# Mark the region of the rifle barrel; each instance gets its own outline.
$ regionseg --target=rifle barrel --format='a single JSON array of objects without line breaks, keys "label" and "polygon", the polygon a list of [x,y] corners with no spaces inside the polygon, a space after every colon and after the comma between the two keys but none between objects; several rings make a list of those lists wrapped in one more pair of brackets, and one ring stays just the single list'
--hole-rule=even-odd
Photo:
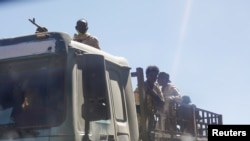
[{"label": "rifle barrel", "polygon": [[41,29],[41,26],[40,26],[33,21],[34,20],[29,19],[30,22],[39,28],[40,27]]}]

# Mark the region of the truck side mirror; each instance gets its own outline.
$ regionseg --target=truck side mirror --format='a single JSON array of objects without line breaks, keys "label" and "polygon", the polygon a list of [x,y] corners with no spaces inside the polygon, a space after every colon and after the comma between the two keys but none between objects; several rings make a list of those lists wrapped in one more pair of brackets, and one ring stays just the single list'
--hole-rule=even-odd
[{"label": "truck side mirror", "polygon": [[105,120],[110,118],[109,109],[108,92],[106,74],[105,60],[103,56],[102,55],[90,54],[85,54],[77,56],[77,62],[78,68],[82,70],[82,85],[83,91],[84,103],[82,106],[82,116],[85,120],[92,121],[101,120]]}]

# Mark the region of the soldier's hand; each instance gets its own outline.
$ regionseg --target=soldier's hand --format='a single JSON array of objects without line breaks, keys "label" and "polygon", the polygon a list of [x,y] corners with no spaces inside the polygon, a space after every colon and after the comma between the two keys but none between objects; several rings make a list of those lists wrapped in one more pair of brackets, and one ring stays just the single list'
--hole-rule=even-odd
[{"label": "soldier's hand", "polygon": [[43,32],[47,32],[49,30],[45,27],[39,27],[36,29],[36,33]]},{"label": "soldier's hand", "polygon": [[74,34],[73,39],[75,41],[82,42],[82,39],[77,35],[79,34]]}]

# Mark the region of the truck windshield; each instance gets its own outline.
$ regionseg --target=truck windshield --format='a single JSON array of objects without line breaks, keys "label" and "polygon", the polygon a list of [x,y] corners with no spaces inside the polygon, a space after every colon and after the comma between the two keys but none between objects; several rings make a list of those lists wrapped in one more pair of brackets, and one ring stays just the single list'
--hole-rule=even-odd
[{"label": "truck windshield", "polygon": [[64,95],[64,78],[65,62],[62,57],[57,58],[53,57],[47,57],[45,58],[35,59],[31,59],[0,63],[0,127],[4,127],[3,126],[15,128],[15,127],[20,128],[48,127],[58,125],[63,119],[63,107],[65,98]]}]

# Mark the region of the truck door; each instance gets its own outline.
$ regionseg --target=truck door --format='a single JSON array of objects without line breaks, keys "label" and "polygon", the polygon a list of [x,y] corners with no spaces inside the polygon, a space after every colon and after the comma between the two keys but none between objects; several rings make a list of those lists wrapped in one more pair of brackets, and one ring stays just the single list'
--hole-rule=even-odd
[{"label": "truck door", "polygon": [[105,60],[103,56],[99,55],[91,54],[85,54],[78,58],[78,66],[82,69],[83,89],[84,104],[82,106],[82,116],[85,121],[85,136],[83,137],[83,141],[90,139],[98,140],[113,141],[129,141],[130,139],[129,132],[127,115],[126,110],[126,106],[124,94],[124,86],[122,78],[121,69],[123,68],[109,61]]}]

